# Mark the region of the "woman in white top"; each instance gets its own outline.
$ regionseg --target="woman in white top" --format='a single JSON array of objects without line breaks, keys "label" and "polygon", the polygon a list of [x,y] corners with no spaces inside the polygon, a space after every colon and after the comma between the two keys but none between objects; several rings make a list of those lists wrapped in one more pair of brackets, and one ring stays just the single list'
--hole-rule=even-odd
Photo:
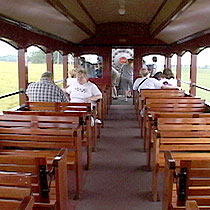
[{"label": "woman in white top", "polygon": [[69,86],[66,90],[67,93],[70,94],[70,102],[87,103],[92,103],[92,104],[99,99],[103,98],[102,97],[102,93],[101,92],[95,84],[89,81],[88,80],[87,72],[84,70],[79,70],[77,73],[77,79],[71,82]]},{"label": "woman in white top", "polygon": [[174,75],[171,69],[164,69],[163,72],[163,77],[165,77],[161,80],[162,84],[171,86],[175,86],[176,88],[177,84],[177,80],[175,78],[174,80]]}]

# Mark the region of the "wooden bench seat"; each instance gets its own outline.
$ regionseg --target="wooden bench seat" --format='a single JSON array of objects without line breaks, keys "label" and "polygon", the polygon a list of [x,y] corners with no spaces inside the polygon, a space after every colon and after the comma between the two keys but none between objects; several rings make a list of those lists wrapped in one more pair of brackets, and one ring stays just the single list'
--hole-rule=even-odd
[{"label": "wooden bench seat", "polygon": [[[143,120],[143,129],[144,147],[145,151],[148,144],[148,167],[150,167],[150,154],[152,143],[151,135],[152,131],[151,130],[155,124],[158,117],[160,117],[160,114],[166,118],[171,116],[172,117],[183,117],[187,116],[192,117],[197,115],[194,114],[198,113],[199,114],[204,112],[207,110],[207,106],[205,105],[205,101],[200,99],[201,98],[186,97],[188,98],[179,98],[173,99],[175,98],[167,99],[148,99],[145,106],[145,112]],[[188,115],[187,113],[193,113]],[[160,113],[156,115],[155,114],[155,113]],[[182,113],[180,114],[177,113]]]},{"label": "wooden bench seat", "polygon": [[165,90],[168,92],[159,91],[155,91],[155,90],[152,92],[146,92],[143,90],[141,91],[138,102],[137,113],[137,118],[139,122],[139,126],[141,127],[141,132],[140,134],[142,139],[143,135],[143,118],[140,113],[143,110],[146,103],[147,99],[154,98],[152,99],[171,98],[176,98],[185,97],[185,95],[183,91],[179,90],[172,90],[168,89],[170,90]]},{"label": "wooden bench seat", "polygon": [[[75,103],[55,102],[32,102],[26,101],[26,105],[22,111],[33,111],[60,112],[66,112],[74,114],[74,115],[78,113],[78,115],[79,117],[81,112],[82,113],[93,118],[93,120],[94,122],[97,117],[99,111],[100,113],[100,107],[97,107],[97,110],[95,107],[91,108],[91,103]],[[92,127],[91,125],[91,136],[93,144],[92,145],[94,151],[95,149],[97,140],[97,136],[100,137],[100,126],[97,126],[96,122]]]},{"label": "wooden bench seat", "polygon": [[[183,158],[180,160],[180,164],[178,167],[176,164],[176,158],[174,158],[170,152],[166,151],[165,154],[165,163],[164,180],[163,197],[162,210],[168,210],[189,209],[190,207],[193,209],[198,209],[197,205],[195,205],[195,200],[198,205],[200,209],[206,209],[204,210],[210,209],[210,188],[209,184],[210,180],[210,159],[205,157],[202,159],[198,159],[195,157],[190,157],[192,158],[187,160]],[[187,200],[194,200],[190,204]]]},{"label": "wooden bench seat", "polygon": [[173,156],[180,154],[184,157],[188,153],[192,153],[191,155],[200,157],[200,152],[206,152],[206,156],[210,157],[210,118],[159,118],[157,126],[158,130],[155,134],[154,140],[153,151],[153,183],[152,185],[153,199],[155,202],[158,198],[157,196],[158,192],[157,188],[158,184],[158,177],[159,171],[164,169],[164,164],[163,151],[171,151]]},{"label": "wooden bench seat", "polygon": [[[23,173],[27,174],[27,176],[31,177],[31,189],[35,201],[33,209],[48,210],[54,209],[61,210],[68,210],[68,192],[67,169],[66,160],[67,150],[63,149],[52,159],[53,163],[49,168],[47,165],[47,161],[45,157],[41,156],[41,154],[37,154],[36,156],[32,155],[22,156],[24,155],[4,154],[3,151],[0,155],[0,172],[10,172]],[[12,193],[9,191],[8,195]],[[24,182],[27,183],[27,181]]]},{"label": "wooden bench seat", "polygon": [[[82,126],[82,146],[86,147],[86,151],[87,153],[86,157],[87,159],[87,163],[86,168],[90,170],[92,158],[92,151],[94,147],[94,142],[92,142],[91,133],[91,122],[90,115],[87,114],[82,112],[57,112],[51,111],[53,112],[33,111],[3,111],[3,114],[23,115],[28,115],[47,116],[68,116],[70,121],[68,122],[71,123],[76,127],[80,125]],[[68,163],[69,161],[69,155],[68,157]]]},{"label": "wooden bench seat", "polygon": [[32,195],[31,197],[31,174],[11,172],[4,172],[0,171],[0,210],[6,210],[4,209],[11,210],[15,209],[20,210],[32,210],[34,199]]},{"label": "wooden bench seat", "polygon": [[67,116],[46,116],[24,115],[8,115],[10,114],[0,116],[0,147],[6,151],[6,147],[10,150],[12,149],[10,148],[22,150],[22,154],[28,154],[28,150],[32,150],[38,152],[39,154],[43,153],[47,153],[50,157],[54,156],[53,150],[60,150],[61,148],[65,148],[69,150],[68,154],[71,158],[71,161],[67,163],[72,165],[68,168],[73,168],[76,174],[76,198],[78,198],[82,188],[82,183],[83,179],[82,172],[83,174],[82,163],[81,134],[81,126],[72,128],[71,117]]}]

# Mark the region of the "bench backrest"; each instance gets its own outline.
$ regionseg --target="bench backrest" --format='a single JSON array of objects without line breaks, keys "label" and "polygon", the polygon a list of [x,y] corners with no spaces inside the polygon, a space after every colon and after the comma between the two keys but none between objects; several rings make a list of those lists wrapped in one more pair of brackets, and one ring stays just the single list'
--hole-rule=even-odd
[{"label": "bench backrest", "polygon": [[210,161],[208,160],[181,160],[180,165],[180,173],[183,173],[179,176],[183,176],[181,180],[179,178],[179,183],[180,187],[183,186],[183,189],[181,189],[182,197],[178,196],[178,199],[177,204],[180,205],[185,205],[185,202],[188,198],[189,200],[192,195],[194,200],[196,200],[197,204],[200,205],[205,205],[209,206],[210,204],[210,200],[206,198],[210,195],[209,187],[210,183]]},{"label": "bench backrest", "polygon": [[187,99],[175,99],[171,98],[166,100],[159,99],[159,101],[157,102],[152,99],[147,99],[146,102],[146,107],[147,112],[203,112],[207,110],[207,107],[204,100],[191,98]]},{"label": "bench backrest", "polygon": [[81,129],[78,125],[74,126],[71,122],[71,117],[65,116],[47,116],[25,115],[13,115],[7,114],[9,115],[0,115],[0,147],[8,146],[9,147],[38,148],[70,148],[79,151],[81,142]]},{"label": "bench backrest", "polygon": [[[4,172],[0,171],[0,210],[4,210],[6,209],[10,210],[20,208],[21,202],[24,198],[31,195],[31,174],[20,173],[12,172]],[[21,209],[25,209],[27,208],[23,208]]]},{"label": "bench backrest", "polygon": [[176,151],[192,151],[196,150],[199,151],[209,151],[210,149],[209,144],[210,146],[210,118],[158,118],[157,129],[158,130],[156,142],[159,146],[159,150],[165,150],[167,147],[167,150]]},{"label": "bench backrest", "polygon": [[210,159],[206,159],[206,157],[201,157],[198,161],[197,157],[192,156],[187,158],[184,155],[180,161],[180,166],[177,167],[177,159],[173,157],[171,152],[167,151],[164,152],[165,162],[164,179],[162,207],[163,210],[176,209],[185,209],[184,206],[186,206],[186,210],[198,210],[197,202],[200,202],[200,204],[203,204],[204,209],[210,209],[209,200],[206,195],[209,195],[209,180]]},{"label": "bench backrest", "polygon": [[[61,149],[52,161],[53,162],[51,171],[50,173],[47,165],[47,161],[46,157],[43,157],[38,154],[35,156],[30,156],[30,154],[24,156],[20,155],[13,155],[1,153],[0,158],[0,171],[8,172],[25,173],[29,178],[31,175],[31,182],[28,183],[32,185],[32,190],[34,197],[35,202],[44,203],[50,203],[51,197],[54,197],[53,193],[55,194],[56,200],[56,205],[57,209],[61,210],[66,209],[65,205],[68,205],[67,172],[67,168],[66,164],[67,160],[67,149]],[[55,184],[51,185],[51,180],[55,180]],[[28,182],[25,178],[25,186]]]},{"label": "bench backrest", "polygon": [[205,106],[205,101],[200,99],[191,97],[188,97],[184,99],[183,98],[179,98],[173,99],[175,98],[167,99],[147,99],[146,102],[146,108],[148,111],[149,112],[156,112],[154,111],[161,112],[204,112],[207,108],[206,104]]},{"label": "bench backrest", "polygon": [[87,114],[82,112],[59,112],[51,111],[53,112],[37,111],[3,111],[3,114],[21,115],[29,115],[46,116],[68,116],[70,121],[68,122],[70,123],[80,125],[84,125],[86,120],[87,120]]},{"label": "bench backrest", "polygon": [[30,111],[53,111],[57,112],[70,111],[89,112],[91,112],[91,103],[76,103],[58,102],[31,102],[27,101],[26,104],[27,109]]},{"label": "bench backrest", "polygon": [[158,118],[196,118],[209,117],[210,119],[210,113],[206,113],[192,112],[152,112],[152,114],[151,112],[152,118],[155,122]]}]

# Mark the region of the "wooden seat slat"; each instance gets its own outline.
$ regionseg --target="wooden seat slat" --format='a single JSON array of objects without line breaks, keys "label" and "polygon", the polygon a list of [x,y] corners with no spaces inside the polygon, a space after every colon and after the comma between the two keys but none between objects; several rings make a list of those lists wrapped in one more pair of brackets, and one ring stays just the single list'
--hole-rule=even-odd
[{"label": "wooden seat slat", "polygon": [[[175,158],[172,157],[172,153],[168,152],[165,152],[165,167],[164,180],[165,178],[163,193],[163,210],[173,210],[182,207],[184,210],[186,200],[186,209],[188,209],[187,206],[189,207],[187,200],[195,200],[199,206],[199,208],[204,209],[210,209],[210,188],[209,184],[210,180],[210,160],[208,160],[204,156],[202,160],[197,160],[196,157],[192,157],[192,159],[188,160],[182,159],[180,162],[180,167],[178,171],[176,170],[178,169],[175,163]],[[177,173],[179,173],[183,168],[186,172],[186,179],[180,180],[181,184],[178,183],[176,185],[173,178],[177,179],[179,177]],[[178,190],[177,186],[182,186],[186,186],[186,191],[182,191],[186,194],[185,195],[182,200],[178,195]]]}]

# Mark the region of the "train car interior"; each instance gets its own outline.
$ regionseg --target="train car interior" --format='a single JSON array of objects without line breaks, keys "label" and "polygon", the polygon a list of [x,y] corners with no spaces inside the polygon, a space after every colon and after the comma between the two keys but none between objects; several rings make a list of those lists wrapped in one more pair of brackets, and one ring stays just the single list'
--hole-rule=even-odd
[{"label": "train car interior", "polygon": [[[210,209],[209,194],[210,176],[208,172],[210,152],[210,88],[209,84],[210,70],[210,0],[204,0],[6,0],[0,0],[0,115],[0,165],[4,164],[7,156],[13,166],[12,173],[21,174],[16,177],[28,177],[28,165],[40,165],[30,168],[30,176],[36,174],[36,186],[26,183],[34,202],[22,209],[47,210],[149,210],[196,209]],[[51,84],[58,86],[65,100],[48,100],[46,96],[41,100],[32,100],[27,89],[39,81],[42,74],[52,79]],[[80,88],[72,88],[74,84],[81,85],[81,92],[85,92],[81,78],[99,90],[91,99],[73,101],[74,96],[72,92]],[[4,191],[0,189],[0,199],[5,206],[12,190]],[[8,179],[11,172],[1,167],[2,180]],[[17,165],[17,159],[23,160],[25,158],[27,167]],[[154,83],[152,87],[145,86],[148,81]]]}]

